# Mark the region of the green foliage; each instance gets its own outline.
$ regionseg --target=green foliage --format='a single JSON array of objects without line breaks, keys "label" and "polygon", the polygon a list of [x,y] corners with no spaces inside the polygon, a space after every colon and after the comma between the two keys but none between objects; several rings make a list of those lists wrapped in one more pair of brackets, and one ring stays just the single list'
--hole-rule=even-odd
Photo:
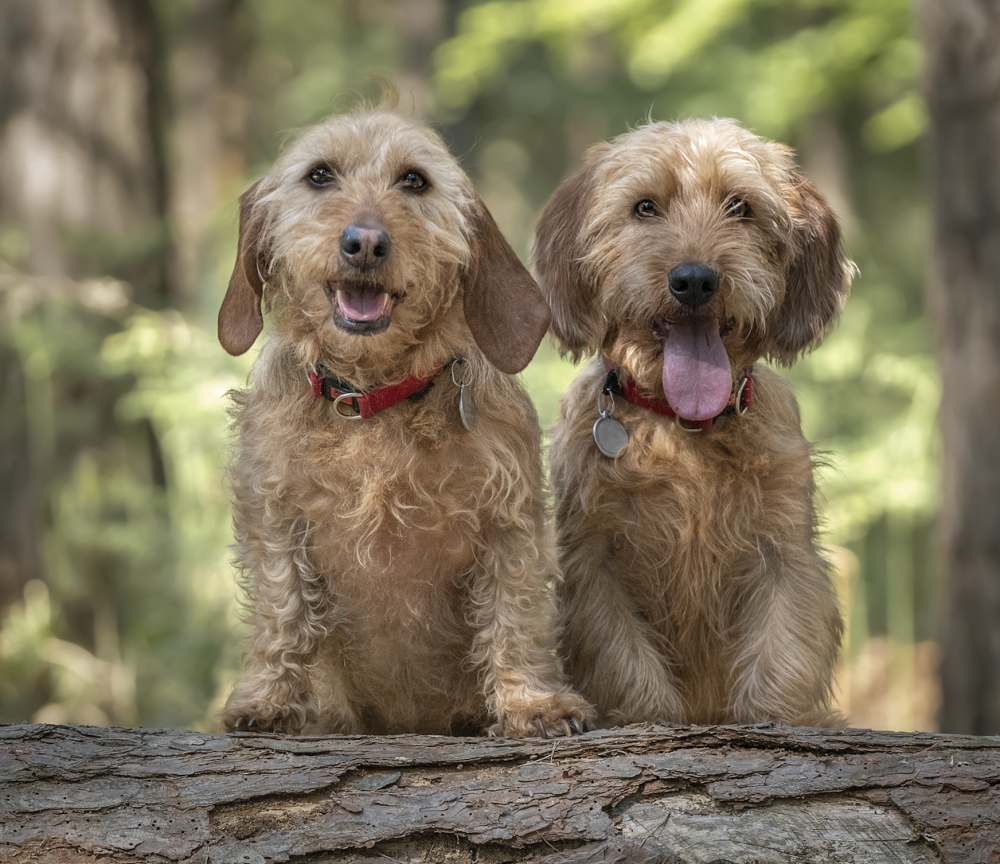
[{"label": "green foliage", "polygon": [[882,107],[870,134],[881,146],[910,144],[922,131],[922,114],[912,92],[920,64],[920,48],[911,34],[911,4],[906,0],[886,0],[877,4],[851,0],[598,0],[569,4],[555,0],[497,0],[470,6],[459,18],[458,34],[438,49],[436,84],[445,108],[463,110],[485,94],[508,85],[532,43],[544,47],[552,77],[602,98],[602,89],[618,66],[637,90],[668,97],[672,113],[732,114],[767,136],[788,137],[807,116],[833,109],[853,90]]},{"label": "green foliage", "polygon": [[[233,592],[226,552],[231,532],[222,476],[225,447],[224,393],[247,369],[217,348],[214,336],[187,324],[177,312],[153,312],[130,304],[115,282],[59,285],[57,292],[25,305],[0,333],[0,344],[13,345],[26,378],[29,453],[50,514],[43,549],[45,582],[31,581],[0,625],[0,722],[35,718],[57,722],[211,726],[208,706],[238,666],[235,647],[224,657]],[[38,294],[37,286],[24,279],[21,289]],[[89,398],[79,399],[79,387],[89,391]]]}]

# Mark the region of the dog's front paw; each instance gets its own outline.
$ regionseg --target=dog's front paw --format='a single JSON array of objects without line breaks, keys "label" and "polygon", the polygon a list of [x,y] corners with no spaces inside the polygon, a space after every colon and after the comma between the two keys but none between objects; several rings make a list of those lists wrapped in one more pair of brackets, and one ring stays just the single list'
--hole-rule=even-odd
[{"label": "dog's front paw", "polygon": [[237,706],[228,706],[221,719],[225,732],[276,733],[294,733],[296,730],[292,711],[263,703],[255,704],[250,703]]},{"label": "dog's front paw", "polygon": [[594,717],[594,710],[584,699],[567,689],[549,694],[539,694],[536,698],[522,702],[509,702],[501,708],[499,721],[487,730],[491,737],[505,736],[516,738],[536,736],[544,738],[555,737],[568,737],[586,732]]}]

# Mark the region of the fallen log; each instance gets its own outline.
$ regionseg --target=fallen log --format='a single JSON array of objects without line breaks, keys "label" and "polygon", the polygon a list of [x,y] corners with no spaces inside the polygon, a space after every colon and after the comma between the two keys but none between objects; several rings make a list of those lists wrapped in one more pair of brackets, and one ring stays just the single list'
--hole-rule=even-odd
[{"label": "fallen log", "polygon": [[767,724],[747,727],[671,727],[648,725],[592,732],[578,738],[523,741],[425,736],[308,738],[261,734],[215,735],[181,731],[36,725],[0,726],[0,861],[50,864],[112,862],[183,862],[259,864],[266,862],[534,862],[538,864],[772,864],[826,862],[1000,864],[1000,738],[778,727]]}]

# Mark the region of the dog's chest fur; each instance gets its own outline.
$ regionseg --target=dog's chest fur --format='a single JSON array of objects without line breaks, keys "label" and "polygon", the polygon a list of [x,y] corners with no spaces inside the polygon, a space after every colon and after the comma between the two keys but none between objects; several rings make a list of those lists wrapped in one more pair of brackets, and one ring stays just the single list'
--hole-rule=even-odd
[{"label": "dog's chest fur", "polygon": [[[800,434],[797,407],[785,382],[767,369],[755,373],[755,406],[747,415],[722,417],[710,433],[687,433],[663,418],[619,400],[615,412],[630,434],[629,445],[615,461],[599,453],[591,435],[604,368],[597,363],[590,373],[578,377],[563,404],[565,413],[554,434],[553,464],[561,563],[568,582],[562,591],[571,613],[578,593],[596,590],[594,585],[573,585],[573,573],[595,571],[579,565],[584,559],[603,562],[601,579],[633,600],[635,611],[661,635],[663,653],[678,660],[673,667],[695,715],[699,693],[715,706],[731,682],[732,652],[739,635],[736,616],[743,598],[754,592],[769,591],[774,580],[781,578],[775,539],[796,535],[809,548],[814,524],[810,447]],[[589,525],[586,538],[568,533],[585,524]],[[579,512],[591,515],[585,523],[578,518]],[[602,529],[592,531],[597,515]]]},{"label": "dog's chest fur", "polygon": [[[329,633],[321,652],[343,671],[354,704],[369,705],[368,727],[390,731],[407,728],[448,728],[444,715],[483,713],[477,677],[464,666],[475,632],[468,622],[469,578],[488,526],[487,506],[494,495],[524,498],[525,485],[509,472],[498,472],[494,446],[502,440],[533,457],[521,418],[507,427],[492,405],[480,405],[480,426],[472,433],[460,427],[457,390],[446,368],[421,400],[402,402],[365,421],[339,418],[331,402],[312,398],[305,378],[290,368],[275,375],[272,362],[268,380],[255,380],[250,390],[237,395],[235,417],[241,440],[233,473],[237,526],[267,523],[266,501],[293,495],[309,560],[321,575],[329,593]],[[377,704],[387,691],[406,698],[396,700],[392,725],[383,727]],[[508,411],[531,410],[524,395],[510,382]],[[399,705],[412,707],[412,716],[401,717]],[[238,538],[238,545],[255,543],[253,535]],[[257,446],[265,437],[270,447]],[[534,461],[541,459],[534,444]]]}]

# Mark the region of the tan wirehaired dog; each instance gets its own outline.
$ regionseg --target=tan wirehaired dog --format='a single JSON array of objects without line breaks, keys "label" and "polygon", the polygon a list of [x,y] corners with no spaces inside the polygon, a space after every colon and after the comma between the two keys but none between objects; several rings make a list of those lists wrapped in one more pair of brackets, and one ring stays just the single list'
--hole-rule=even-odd
[{"label": "tan wirehaired dog", "polygon": [[697,724],[768,721],[826,725],[841,719],[828,709],[842,625],[826,562],[817,547],[812,450],[802,435],[797,404],[787,383],[757,361],[766,357],[787,365],[822,340],[846,299],[854,265],[845,258],[836,217],[815,187],[797,173],[787,147],[760,139],[730,120],[651,124],[588,151],[583,169],[558,188],[539,220],[532,252],[536,276],[553,309],[552,331],[566,353],[599,355],[573,383],[563,398],[551,448],[559,559],[563,574],[562,652],[571,681],[596,707],[604,725],[651,719]]},{"label": "tan wirehaired dog", "polygon": [[391,733],[478,734],[486,730],[516,736],[579,732],[590,706],[568,689],[554,653],[554,554],[544,541],[546,515],[538,422],[531,402],[512,376],[529,362],[548,326],[550,313],[538,287],[502,236],[466,176],[437,134],[397,110],[391,92],[380,106],[334,117],[303,132],[241,199],[238,259],[219,316],[219,340],[232,355],[248,351],[262,329],[262,301],[273,313],[273,324],[251,373],[248,389],[235,393],[233,415],[238,444],[231,469],[237,554],[254,631],[246,671],[226,703],[224,727],[303,733]]}]

